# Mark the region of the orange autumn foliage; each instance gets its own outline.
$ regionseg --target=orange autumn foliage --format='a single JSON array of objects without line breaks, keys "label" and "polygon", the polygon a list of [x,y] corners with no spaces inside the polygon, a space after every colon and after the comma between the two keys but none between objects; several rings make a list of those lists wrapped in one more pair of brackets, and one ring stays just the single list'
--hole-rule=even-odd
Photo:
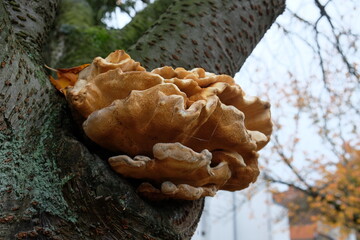
[{"label": "orange autumn foliage", "polygon": [[360,232],[360,151],[346,143],[343,147],[347,153],[346,158],[340,160],[336,165],[336,170],[327,170],[327,168],[322,168],[322,178],[316,182],[311,188],[302,190],[291,187],[288,191],[274,194],[275,201],[285,206],[289,209],[290,225],[297,225],[311,224],[317,221],[320,221],[334,227],[340,227],[345,233],[350,229],[354,229]]},{"label": "orange autumn foliage", "polygon": [[315,209],[320,213],[316,218],[330,224],[341,226],[345,226],[360,230],[360,150],[358,150],[346,143],[344,148],[348,155],[348,157],[340,160],[336,165],[336,171],[324,171],[323,178],[317,181],[316,183],[318,194],[317,196],[309,197],[308,200],[311,208]]}]

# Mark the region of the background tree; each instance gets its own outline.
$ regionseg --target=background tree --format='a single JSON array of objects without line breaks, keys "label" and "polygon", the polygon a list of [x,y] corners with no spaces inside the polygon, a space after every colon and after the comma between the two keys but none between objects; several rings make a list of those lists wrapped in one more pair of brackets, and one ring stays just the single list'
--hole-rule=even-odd
[{"label": "background tree", "polygon": [[[113,173],[104,160],[110,154],[87,142],[72,119],[65,101],[50,85],[43,67],[45,63],[54,67],[67,67],[88,62],[96,56],[105,56],[114,49],[125,48],[137,60],[149,68],[165,65],[180,66],[188,68],[203,67],[209,71],[234,75],[274,20],[284,10],[284,0],[248,1],[159,0],[137,15],[124,30],[108,30],[100,20],[108,10],[114,7],[113,2],[89,0],[65,0],[60,2],[56,0],[18,1],[2,0],[0,4],[0,42],[2,49],[0,53],[0,142],[0,239],[189,239],[194,231],[203,208],[203,201],[170,201],[155,203],[140,198],[134,190],[138,182],[124,179]],[[59,16],[53,25],[56,12]]]},{"label": "background tree", "polygon": [[291,188],[287,191],[275,194],[276,201],[289,208],[290,225],[305,225],[320,221],[333,227],[340,226],[346,235],[351,228],[359,232],[360,200],[360,194],[359,190],[360,180],[360,151],[353,148],[347,143],[344,147],[349,155],[348,159],[340,159],[336,166],[336,170],[329,170],[323,167],[321,168],[322,178],[315,181],[313,189],[306,189],[300,188],[295,185],[289,184]]},{"label": "background tree", "polygon": [[[333,0],[327,1],[308,0],[304,1],[289,1],[285,13],[277,20],[272,31],[250,57],[240,73],[240,79],[245,82],[250,79],[249,89],[257,89],[256,95],[267,95],[271,103],[275,128],[269,151],[262,152],[267,179],[275,183],[281,183],[295,188],[303,192],[311,212],[323,221],[347,228],[355,228],[359,232],[360,199],[358,194],[360,175],[358,174],[359,158],[353,158],[354,152],[358,151],[360,114],[359,110],[359,50],[358,46],[360,33],[359,28],[352,23],[359,21],[357,1],[341,1]],[[303,209],[300,203],[297,207]],[[272,58],[272,61],[263,60]],[[257,73],[254,78],[253,72]]]}]

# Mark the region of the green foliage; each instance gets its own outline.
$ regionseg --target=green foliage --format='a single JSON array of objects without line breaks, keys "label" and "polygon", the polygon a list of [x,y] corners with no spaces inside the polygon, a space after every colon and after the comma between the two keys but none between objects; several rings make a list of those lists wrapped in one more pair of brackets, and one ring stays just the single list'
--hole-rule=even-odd
[{"label": "green foliage", "polygon": [[[98,25],[104,25],[102,21],[103,18],[107,16],[105,15],[112,12],[114,12],[116,7],[119,7],[121,11],[130,15],[131,10],[135,10],[135,3],[141,0],[121,0],[119,5],[116,4],[117,0],[87,0],[87,1],[91,6],[91,7],[94,11],[94,16],[95,24]],[[151,2],[148,0],[142,0],[140,1],[146,4],[148,4]]]},{"label": "green foliage", "polygon": [[101,20],[104,18],[106,13],[114,11],[116,7],[116,0],[86,0],[94,11],[94,14],[93,19],[94,19],[96,24],[99,25],[103,25]]}]

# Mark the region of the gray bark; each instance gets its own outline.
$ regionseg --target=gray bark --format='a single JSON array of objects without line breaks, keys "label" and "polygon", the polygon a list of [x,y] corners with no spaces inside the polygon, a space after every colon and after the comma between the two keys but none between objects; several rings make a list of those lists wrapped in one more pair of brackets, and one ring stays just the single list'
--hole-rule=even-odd
[{"label": "gray bark", "polygon": [[[0,1],[0,91],[0,239],[190,239],[195,229],[203,208],[203,200],[195,201],[166,201],[155,203],[139,197],[135,192],[137,181],[125,179],[113,172],[106,163],[107,157],[111,154],[88,142],[74,122],[65,101],[49,83],[43,65],[42,48],[51,32],[58,3],[56,0],[42,0],[32,1],[21,0],[17,1]],[[233,75],[240,67],[277,16],[284,8],[284,0],[250,1],[218,1],[182,0],[175,1],[160,18],[153,27],[149,29],[129,51],[131,55],[149,68],[165,65],[180,66],[188,68],[203,67],[208,71]]]}]

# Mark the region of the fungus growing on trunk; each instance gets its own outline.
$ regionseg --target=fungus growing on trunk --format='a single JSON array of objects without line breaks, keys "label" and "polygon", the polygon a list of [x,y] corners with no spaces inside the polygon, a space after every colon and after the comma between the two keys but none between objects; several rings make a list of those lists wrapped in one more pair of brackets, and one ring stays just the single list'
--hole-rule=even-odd
[{"label": "fungus growing on trunk", "polygon": [[183,68],[161,67],[148,72],[123,51],[119,50],[112,53],[105,59],[98,57],[87,67],[78,73],[78,79],[73,86],[69,85],[65,90],[67,100],[72,108],[84,119],[82,126],[86,135],[93,141],[102,147],[122,155],[111,157],[108,162],[115,171],[126,177],[145,180],[138,188],[138,192],[151,199],[162,199],[169,198],[193,200],[206,196],[214,196],[217,190],[227,190],[232,191],[244,189],[257,178],[259,171],[257,164],[258,151],[268,143],[272,129],[270,114],[270,105],[256,97],[247,97],[231,76],[209,73],[200,67],[189,71]]}]

